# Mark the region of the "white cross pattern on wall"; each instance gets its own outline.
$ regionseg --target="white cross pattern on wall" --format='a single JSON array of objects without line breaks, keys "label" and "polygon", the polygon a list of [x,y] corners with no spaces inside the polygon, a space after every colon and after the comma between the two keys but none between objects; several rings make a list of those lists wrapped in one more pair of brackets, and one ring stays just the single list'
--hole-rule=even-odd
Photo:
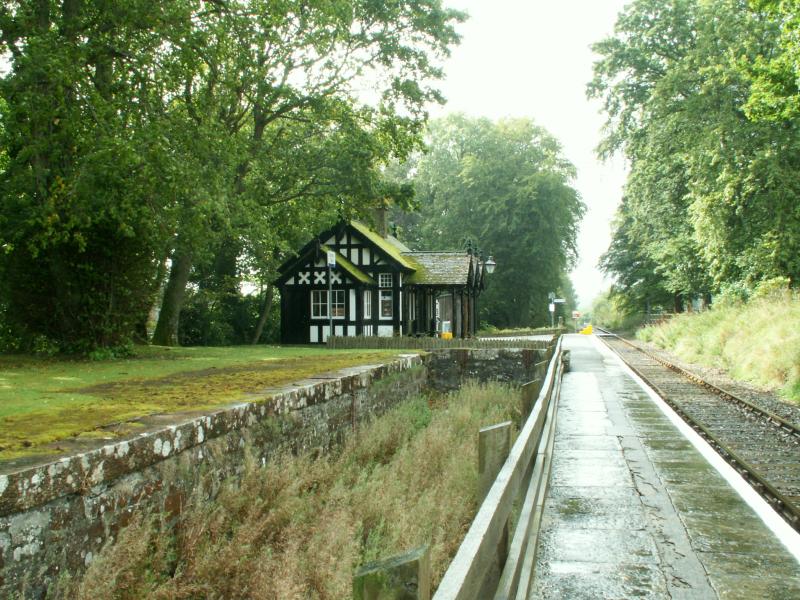
[{"label": "white cross pattern on wall", "polygon": [[321,272],[315,272],[314,275],[314,284],[324,284],[326,279],[324,270]]},{"label": "white cross pattern on wall", "polygon": [[331,282],[334,284],[340,284],[342,283],[340,274],[335,272],[332,272],[331,277]]},{"label": "white cross pattern on wall", "polygon": [[298,284],[310,284],[310,272],[301,272],[303,273],[298,273],[299,278],[298,280]]}]

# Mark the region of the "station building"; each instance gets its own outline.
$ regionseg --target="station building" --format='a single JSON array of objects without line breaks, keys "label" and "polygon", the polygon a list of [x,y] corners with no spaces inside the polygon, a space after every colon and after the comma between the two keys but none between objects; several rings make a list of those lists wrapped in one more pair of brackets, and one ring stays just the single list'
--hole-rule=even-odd
[{"label": "station building", "polygon": [[[372,229],[360,221],[342,221],[310,241],[292,258],[279,267],[280,276],[275,282],[281,294],[281,342],[288,344],[321,343],[327,340],[332,320],[335,336],[438,335],[449,331],[454,337],[468,337],[475,334],[477,327],[477,300],[484,287],[484,278],[492,259],[485,261],[469,252],[412,251],[395,237]],[[329,270],[327,256],[332,252],[335,256],[335,267]],[[330,273],[330,316],[328,311]]]}]

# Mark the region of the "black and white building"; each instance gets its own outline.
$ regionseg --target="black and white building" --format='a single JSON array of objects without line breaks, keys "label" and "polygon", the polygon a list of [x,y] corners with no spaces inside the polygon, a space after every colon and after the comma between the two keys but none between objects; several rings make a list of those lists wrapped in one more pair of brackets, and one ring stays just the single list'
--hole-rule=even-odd
[{"label": "black and white building", "polygon": [[[280,277],[275,281],[281,293],[281,338],[283,343],[323,343],[329,336],[331,319],[335,336],[351,336],[434,335],[449,331],[455,337],[469,337],[477,330],[477,299],[483,288],[487,265],[493,266],[491,259],[484,261],[468,252],[413,252],[392,235],[382,235],[358,221],[342,222],[322,233],[303,247],[299,254],[279,267]],[[336,265],[330,272],[330,316],[327,256],[329,252],[335,253]]]}]

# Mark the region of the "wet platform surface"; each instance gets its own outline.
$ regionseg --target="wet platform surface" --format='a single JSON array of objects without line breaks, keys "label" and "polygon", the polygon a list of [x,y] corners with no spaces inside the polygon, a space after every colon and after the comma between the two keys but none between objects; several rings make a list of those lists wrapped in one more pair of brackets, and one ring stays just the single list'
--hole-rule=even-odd
[{"label": "wet platform surface", "polygon": [[550,490],[545,507],[531,598],[620,598],[743,598],[800,598],[800,564],[743,499],[667,417],[640,386],[623,369],[610,351],[601,351],[600,343],[589,336],[567,335],[563,344],[571,351],[571,371],[564,376],[558,418]]}]

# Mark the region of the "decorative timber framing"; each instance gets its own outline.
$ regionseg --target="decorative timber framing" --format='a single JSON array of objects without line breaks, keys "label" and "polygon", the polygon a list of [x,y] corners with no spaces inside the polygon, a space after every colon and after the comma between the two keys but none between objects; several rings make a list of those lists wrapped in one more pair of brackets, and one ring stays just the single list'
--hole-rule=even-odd
[{"label": "decorative timber framing", "polygon": [[328,309],[328,274],[326,252],[336,252],[336,267],[330,272],[333,295],[333,326],[335,336],[435,335],[450,331],[455,338],[473,336],[477,328],[477,299],[484,287],[485,263],[468,252],[413,252],[393,236],[382,236],[359,221],[342,221],[307,243],[298,253],[279,268],[280,277],[274,282],[281,292],[281,339],[283,343],[323,343],[330,333]]}]

